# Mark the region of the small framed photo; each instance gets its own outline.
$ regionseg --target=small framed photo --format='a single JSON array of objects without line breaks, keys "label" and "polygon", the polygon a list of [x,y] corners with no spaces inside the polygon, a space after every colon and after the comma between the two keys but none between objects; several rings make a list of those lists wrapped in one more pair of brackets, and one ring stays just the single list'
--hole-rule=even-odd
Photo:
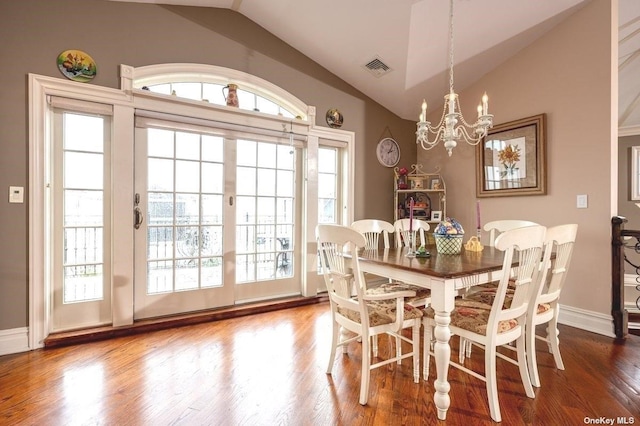
[{"label": "small framed photo", "polygon": [[442,219],[442,211],[432,211],[431,214],[431,221],[441,221]]},{"label": "small framed photo", "polygon": [[432,178],[430,182],[430,189],[433,190],[438,190],[442,189],[441,186],[440,179],[438,178]]}]

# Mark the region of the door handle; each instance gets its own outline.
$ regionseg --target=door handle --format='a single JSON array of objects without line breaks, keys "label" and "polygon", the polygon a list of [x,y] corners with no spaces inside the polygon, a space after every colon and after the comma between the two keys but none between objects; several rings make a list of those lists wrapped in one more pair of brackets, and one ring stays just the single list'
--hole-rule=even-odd
[{"label": "door handle", "polygon": [[139,229],[142,224],[144,220],[144,217],[141,210],[137,205],[134,209],[134,227],[135,229]]},{"label": "door handle", "polygon": [[142,211],[139,206],[140,200],[140,194],[136,192],[134,200],[134,227],[135,229],[139,229],[142,224],[144,220],[144,217]]}]

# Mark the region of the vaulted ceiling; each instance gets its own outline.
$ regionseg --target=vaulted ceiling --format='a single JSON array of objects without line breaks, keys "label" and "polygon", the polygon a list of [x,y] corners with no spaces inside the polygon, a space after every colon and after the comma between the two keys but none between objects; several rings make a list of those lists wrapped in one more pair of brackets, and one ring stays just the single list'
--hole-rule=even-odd
[{"label": "vaulted ceiling", "polygon": [[[444,93],[448,90],[449,3],[442,0],[383,0],[355,0],[340,2],[338,7],[323,1],[271,0],[113,0],[118,1],[224,8],[239,12],[361,91],[402,118],[414,120],[419,113],[419,105],[424,97],[430,105],[441,105]],[[459,92],[548,31],[591,0],[454,0],[454,31],[455,89]],[[640,0],[619,0],[619,127],[631,132],[640,127]]]}]

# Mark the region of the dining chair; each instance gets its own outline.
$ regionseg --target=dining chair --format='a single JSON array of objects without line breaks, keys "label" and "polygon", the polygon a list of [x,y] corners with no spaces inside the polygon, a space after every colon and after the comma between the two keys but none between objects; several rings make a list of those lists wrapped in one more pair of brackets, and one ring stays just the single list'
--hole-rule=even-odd
[{"label": "dining chair", "polygon": [[[540,387],[540,380],[537,366],[536,345],[536,339],[546,342],[549,352],[553,354],[555,364],[557,369],[564,370],[564,366],[560,352],[559,343],[558,317],[559,313],[559,299],[569,268],[577,234],[578,224],[567,224],[547,228],[546,251],[550,254],[555,252],[555,256],[545,256],[549,266],[544,268],[545,273],[528,309],[527,320],[527,355],[529,372],[533,386]],[[536,326],[547,323],[546,336],[536,335]]]},{"label": "dining chair", "polygon": [[[483,228],[484,230],[489,232],[489,246],[494,247],[495,238],[502,233],[509,230],[525,227],[539,225],[539,224],[531,221],[507,219],[492,221],[486,223]],[[464,296],[488,289],[494,290],[498,287],[496,282],[493,282],[469,288],[464,292]],[[463,341],[461,348],[467,347],[466,346]],[[472,347],[468,346],[468,351],[470,351]],[[510,287],[513,287],[513,282],[512,280]]]},{"label": "dining chair", "polygon": [[498,220],[487,222],[483,227],[484,231],[489,232],[489,246],[492,247],[494,246],[494,242],[496,238],[499,234],[508,230],[529,226],[540,225],[534,222],[525,220],[504,219],[502,220]]},{"label": "dining chair", "polygon": [[[390,248],[390,240],[389,235],[395,232],[393,225],[390,223],[382,220],[372,219],[363,219],[355,221],[351,224],[351,227],[361,233],[365,238],[365,250],[379,250],[381,241],[383,248]],[[381,277],[369,274],[365,274],[365,280],[367,284],[367,287],[380,285],[382,283],[391,281],[387,278]]]},{"label": "dining chair", "polygon": [[[408,245],[409,237],[412,236],[415,245],[414,249],[417,249],[421,245],[426,245],[427,241],[425,233],[429,231],[430,227],[429,223],[418,219],[412,219],[405,218],[396,220],[393,225],[395,232],[395,246],[398,248],[404,247]],[[418,244],[418,235],[420,238],[420,244]]]},{"label": "dining chair", "polygon": [[[361,378],[359,404],[367,404],[370,375],[371,370],[407,358],[413,358],[413,376],[415,384],[419,382],[419,358],[420,330],[422,313],[420,309],[405,304],[405,298],[413,295],[411,291],[399,291],[390,293],[372,294],[365,294],[363,272],[359,269],[358,250],[366,245],[366,238],[357,231],[346,226],[327,224],[320,224],[316,229],[318,248],[323,274],[329,295],[332,325],[332,341],[327,374],[331,374],[338,346],[345,346],[352,342],[360,340],[362,344],[361,363]],[[393,355],[391,350],[387,359],[373,363],[370,347],[370,337],[386,334],[393,340],[397,339],[410,345],[411,351],[402,353],[402,348]],[[355,336],[341,340],[341,327],[355,334]],[[406,337],[401,333],[406,329],[411,329],[411,338]],[[351,293],[354,286],[356,291],[355,298]]]},{"label": "dining chair", "polygon": [[[364,274],[365,278],[366,294],[377,294],[408,290],[414,292],[413,296],[405,297],[405,303],[415,307],[427,306],[430,302],[431,293],[430,289],[400,282],[394,281],[384,277],[372,276],[369,274]],[[351,227],[361,233],[365,238],[365,250],[378,250],[380,247],[381,236],[384,250],[390,248],[389,234],[395,232],[394,226],[390,223],[382,220],[370,219],[365,219],[352,222]],[[377,336],[373,336],[372,342],[373,355],[377,357],[379,349]],[[400,342],[397,338],[396,343],[396,350],[399,350]]]},{"label": "dining chair", "polygon": [[[567,224],[547,228],[545,239],[545,252],[541,262],[541,268],[539,282],[532,292],[527,314],[526,327],[526,348],[529,374],[533,386],[540,387],[540,380],[537,366],[536,339],[546,342],[549,352],[553,354],[556,369],[565,370],[559,347],[559,331],[557,326],[559,311],[559,299],[570,264],[578,228],[578,224]],[[470,299],[487,303],[492,303],[496,293],[491,289],[486,289],[468,296]],[[536,335],[536,326],[547,323],[546,336]],[[505,301],[505,307],[511,302],[512,292],[509,288]],[[469,357],[471,351],[468,345],[465,352],[463,356]]]},{"label": "dining chair", "polygon": [[[351,227],[361,233],[365,238],[366,242],[365,249],[379,249],[379,244],[380,236],[382,236],[383,242],[383,248],[390,248],[390,244],[388,234],[395,232],[395,227],[391,223],[380,220],[367,219],[355,221],[351,225]],[[409,297],[405,300],[413,306],[425,306],[429,303],[430,297],[430,290],[426,288],[399,282],[394,282],[388,279],[383,281],[375,280],[367,280],[367,293],[375,294],[381,292],[408,290],[415,292],[414,297]],[[423,225],[416,225],[422,227],[423,232],[425,228]]]},{"label": "dining chair", "polygon": [[[527,367],[525,335],[526,317],[530,293],[539,278],[539,267],[544,245],[545,226],[531,226],[506,231],[496,238],[495,248],[504,252],[504,257],[501,277],[492,305],[465,298],[456,299],[450,318],[450,326],[451,333],[484,348],[485,358],[484,375],[470,369],[458,362],[450,361],[450,365],[463,371],[485,382],[491,417],[496,423],[501,421],[497,387],[496,364],[497,357],[518,365],[521,378],[527,397],[535,398]],[[424,312],[423,373],[426,381],[429,374],[430,343],[435,325],[435,311],[429,306]],[[516,360],[498,352],[496,348],[515,341]],[[509,308],[504,305],[511,276],[515,279],[515,288]],[[518,263],[517,269],[511,268],[514,262]]]},{"label": "dining chair", "polygon": [[390,223],[383,220],[373,219],[363,219],[355,221],[351,224],[351,227],[361,233],[365,238],[365,249],[376,249],[380,248],[380,237],[382,237],[382,248],[390,248],[390,240],[389,235],[393,235],[395,231],[393,224]]}]

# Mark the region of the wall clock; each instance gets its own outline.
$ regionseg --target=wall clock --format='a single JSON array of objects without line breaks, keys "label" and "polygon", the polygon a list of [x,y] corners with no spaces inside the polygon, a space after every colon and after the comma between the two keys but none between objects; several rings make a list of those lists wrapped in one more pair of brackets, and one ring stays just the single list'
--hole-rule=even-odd
[{"label": "wall clock", "polygon": [[392,167],[398,164],[400,157],[400,149],[398,143],[394,139],[390,138],[382,138],[379,142],[377,146],[376,152],[378,160],[382,165],[388,167]]}]

